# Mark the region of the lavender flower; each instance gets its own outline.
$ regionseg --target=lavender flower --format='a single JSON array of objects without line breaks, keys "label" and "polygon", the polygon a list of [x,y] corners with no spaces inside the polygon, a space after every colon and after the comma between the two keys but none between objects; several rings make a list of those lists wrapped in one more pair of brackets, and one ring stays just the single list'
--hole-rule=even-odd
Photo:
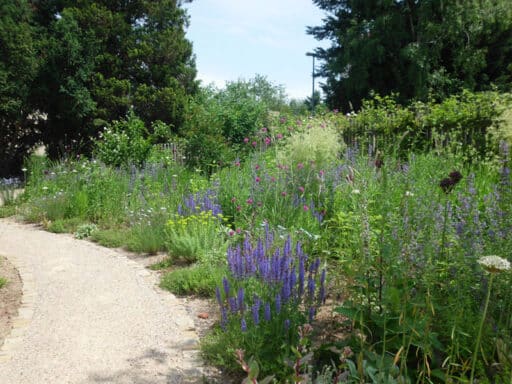
[{"label": "lavender flower", "polygon": [[309,324],[310,323],[312,323],[316,314],[316,310],[315,307],[310,307],[308,313]]},{"label": "lavender flower", "polygon": [[227,316],[227,308],[226,310],[225,306],[221,306],[221,328],[224,330],[226,330],[227,322],[228,321]]},{"label": "lavender flower", "polygon": [[269,322],[271,319],[271,310],[270,303],[266,302],[264,306],[264,315],[265,321]]},{"label": "lavender flower", "polygon": [[229,297],[230,289],[230,287],[228,279],[225,276],[223,279],[223,284],[224,292],[226,297]]},{"label": "lavender flower", "polygon": [[231,313],[236,313],[238,310],[237,301],[235,297],[229,297],[228,301]]},{"label": "lavender flower", "polygon": [[310,276],[308,279],[308,292],[309,300],[313,301],[315,290],[315,280]]},{"label": "lavender flower", "polygon": [[239,288],[237,295],[237,300],[238,308],[242,313],[244,310],[244,290],[243,288]]},{"label": "lavender flower", "polygon": [[278,313],[278,315],[281,311],[281,296],[278,292],[275,297],[275,303],[276,313]]},{"label": "lavender flower", "polygon": [[252,306],[252,315],[254,324],[257,325],[259,324],[259,313],[260,305],[256,303]]},{"label": "lavender flower", "polygon": [[241,322],[241,330],[242,332],[246,332],[247,330],[247,324],[245,318],[242,317]]}]

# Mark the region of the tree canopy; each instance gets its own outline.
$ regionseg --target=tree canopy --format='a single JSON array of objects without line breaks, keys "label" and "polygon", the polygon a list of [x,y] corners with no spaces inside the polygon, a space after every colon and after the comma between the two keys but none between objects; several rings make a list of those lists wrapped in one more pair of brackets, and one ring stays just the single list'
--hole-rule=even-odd
[{"label": "tree canopy", "polygon": [[[0,7],[1,56],[0,61],[0,128],[11,136],[17,131],[28,132],[30,137],[42,140],[54,156],[60,153],[66,145],[87,146],[90,139],[110,121],[124,117],[131,108],[146,123],[156,120],[164,121],[177,131],[184,118],[185,105],[189,96],[197,91],[195,63],[191,44],[185,37],[185,30],[188,25],[188,17],[180,0],[7,0]],[[36,111],[46,119],[26,119]]]},{"label": "tree canopy", "polygon": [[373,91],[385,95],[398,92],[402,101],[432,97],[441,99],[462,89],[483,90],[495,85],[504,88],[509,87],[512,79],[512,8],[509,0],[314,0],[315,4],[327,13],[322,26],[308,27],[308,33],[320,40],[329,39],[332,43],[328,49],[316,48],[316,55],[324,61],[318,74],[326,78],[323,88],[328,106],[345,110],[359,107],[363,99],[369,97]]}]

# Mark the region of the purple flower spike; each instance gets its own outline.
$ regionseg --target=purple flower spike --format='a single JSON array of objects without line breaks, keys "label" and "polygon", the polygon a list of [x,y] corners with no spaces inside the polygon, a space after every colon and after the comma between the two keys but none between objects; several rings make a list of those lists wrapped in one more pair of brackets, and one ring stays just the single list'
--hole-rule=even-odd
[{"label": "purple flower spike", "polygon": [[235,297],[229,297],[228,301],[229,303],[230,310],[232,313],[236,313],[238,309],[237,305],[237,301]]},{"label": "purple flower spike", "polygon": [[299,298],[303,295],[304,291],[304,287],[305,273],[304,259],[301,259],[299,262],[299,289],[298,294]]},{"label": "purple flower spike", "polygon": [[252,311],[253,321],[255,325],[258,325],[259,323],[259,305],[255,303],[252,307]]},{"label": "purple flower spike", "polygon": [[227,311],[225,307],[223,305],[221,308],[221,327],[224,331],[226,330],[227,322]]},{"label": "purple flower spike", "polygon": [[242,318],[241,323],[241,330],[242,332],[246,332],[247,330],[247,324],[245,318]]},{"label": "purple flower spike", "polygon": [[289,319],[286,319],[284,323],[284,327],[287,332],[290,328],[290,325],[291,323]]},{"label": "purple flower spike", "polygon": [[217,285],[215,292],[217,301],[218,302],[221,307],[223,305],[222,301],[220,289]]},{"label": "purple flower spike", "polygon": [[316,314],[316,309],[314,307],[310,307],[309,310],[309,322],[312,323]]},{"label": "purple flower spike", "polygon": [[275,297],[275,303],[276,313],[278,313],[278,315],[281,311],[281,296],[278,292]]},{"label": "purple flower spike", "polygon": [[244,292],[243,288],[240,288],[238,291],[237,298],[237,302],[239,310],[242,312],[244,311]]},{"label": "purple flower spike", "polygon": [[315,280],[311,277],[309,277],[308,282],[308,290],[309,300],[313,301],[315,290]]},{"label": "purple flower spike", "polygon": [[266,302],[264,306],[264,315],[265,321],[269,322],[271,319],[271,310],[270,303]]},{"label": "purple flower spike", "polygon": [[225,276],[223,279],[223,284],[224,292],[226,297],[229,297],[230,287],[228,279]]}]

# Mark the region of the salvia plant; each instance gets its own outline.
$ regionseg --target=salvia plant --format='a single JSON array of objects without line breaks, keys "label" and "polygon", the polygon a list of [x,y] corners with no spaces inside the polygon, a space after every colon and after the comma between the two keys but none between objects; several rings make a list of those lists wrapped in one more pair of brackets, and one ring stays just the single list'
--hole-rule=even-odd
[{"label": "salvia plant", "polygon": [[[281,369],[292,345],[297,342],[297,326],[314,321],[317,310],[326,298],[326,272],[318,258],[311,258],[303,251],[300,241],[293,244],[289,236],[284,242],[279,243],[267,225],[264,237],[252,240],[246,237],[242,243],[229,247],[227,253],[227,260],[229,275],[224,278],[221,285],[215,290],[220,312],[220,328],[216,334],[217,343],[224,346],[223,351],[216,351],[217,357],[234,362],[232,356],[235,349],[242,349],[259,363],[263,374],[270,373],[273,367]],[[213,354],[212,345],[205,344],[206,354]]]}]

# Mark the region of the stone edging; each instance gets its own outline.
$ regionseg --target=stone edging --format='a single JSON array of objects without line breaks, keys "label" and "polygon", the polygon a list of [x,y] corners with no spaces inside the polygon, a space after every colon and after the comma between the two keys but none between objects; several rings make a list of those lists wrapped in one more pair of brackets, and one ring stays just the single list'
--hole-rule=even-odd
[{"label": "stone edging", "polygon": [[14,349],[24,334],[26,328],[32,320],[37,293],[32,272],[27,265],[14,256],[8,256],[4,255],[14,266],[17,270],[20,276],[22,283],[22,291],[21,304],[18,309],[18,313],[12,322],[12,330],[6,337],[2,346],[0,346],[0,363],[10,360],[11,358],[10,352]]}]

